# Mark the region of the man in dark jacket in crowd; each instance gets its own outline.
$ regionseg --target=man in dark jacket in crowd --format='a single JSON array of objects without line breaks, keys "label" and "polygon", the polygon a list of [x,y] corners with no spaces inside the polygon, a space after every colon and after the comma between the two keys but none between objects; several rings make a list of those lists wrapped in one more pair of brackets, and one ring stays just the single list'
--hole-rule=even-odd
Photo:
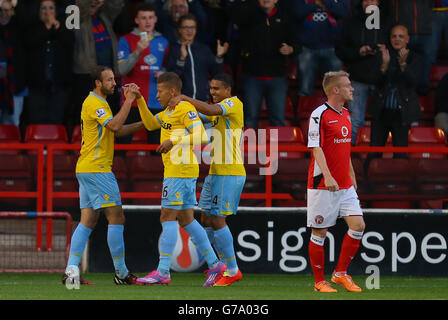
[{"label": "man in dark jacket in crowd", "polygon": [[277,6],[278,0],[250,0],[235,9],[233,18],[241,33],[243,73],[243,85],[245,108],[245,126],[254,128],[258,128],[258,119],[263,97],[265,96],[270,126],[285,126],[285,108],[287,96],[287,81],[286,76],[288,56],[297,52],[297,46],[293,44],[290,23],[287,12],[281,6]]},{"label": "man in dark jacket in crowd", "polygon": [[423,59],[423,67],[421,77],[418,82],[417,91],[419,95],[427,95],[430,89],[430,70],[433,59],[432,58],[432,48],[431,44],[432,40],[432,14],[433,0],[392,0],[390,3],[392,7],[391,14],[394,20],[394,24],[400,24],[405,26],[408,30],[410,37],[409,47],[421,55]]},{"label": "man in dark jacket in crowd", "polygon": [[336,56],[334,46],[340,30],[340,25],[343,18],[349,14],[350,10],[349,0],[336,1],[332,0],[298,0],[293,2],[293,14],[298,25],[297,32],[302,49],[297,60],[298,64],[299,96],[311,96],[313,93],[316,76],[325,74],[328,71],[337,71],[342,69],[343,65],[340,59]]},{"label": "man in dark jacket in crowd", "polygon": [[351,115],[352,127],[352,145],[356,145],[356,137],[358,129],[364,125],[367,101],[380,77],[381,54],[379,49],[387,43],[389,34],[390,22],[387,18],[387,15],[381,15],[380,20],[380,28],[367,29],[366,24],[367,17],[366,8],[370,5],[376,5],[382,10],[381,4],[379,0],[362,0],[353,10],[351,17],[344,22],[341,32],[340,37],[336,43],[335,50],[336,54],[344,63],[350,76],[352,85],[354,89],[354,94],[353,101],[349,103],[349,110]]},{"label": "man in dark jacket in crowd", "polygon": [[[421,75],[422,58],[418,54],[407,48],[409,41],[409,35],[406,27],[402,25],[397,25],[391,30],[390,37],[390,50],[386,47],[381,48],[382,61],[381,70],[382,75],[377,84],[377,89],[369,106],[369,110],[372,115],[371,134],[371,146],[385,146],[390,131],[392,135],[393,146],[408,146],[408,133],[412,122],[417,121],[420,117],[421,112],[416,91],[416,87]],[[395,153],[393,157],[400,157],[403,155]]]},{"label": "man in dark jacket in crowd", "polygon": [[170,50],[167,59],[167,70],[177,73],[182,80],[182,93],[195,99],[206,101],[209,99],[209,90],[208,77],[222,72],[223,55],[227,52],[228,47],[227,43],[222,44],[218,39],[217,46],[217,56],[214,55],[208,46],[196,40],[197,20],[193,14],[188,14],[180,17],[178,30],[180,35],[180,40],[175,43],[171,43]]},{"label": "man in dark jacket in crowd", "polygon": [[58,20],[56,14],[57,10],[55,0],[45,0],[40,2],[39,15],[39,20],[29,26],[25,35],[25,43],[27,62],[27,83],[29,88],[29,92],[27,108],[27,123],[43,123],[62,124],[64,120],[64,112],[67,104],[70,84],[71,84],[72,76],[73,45],[74,41],[73,33],[66,29],[64,20]]}]

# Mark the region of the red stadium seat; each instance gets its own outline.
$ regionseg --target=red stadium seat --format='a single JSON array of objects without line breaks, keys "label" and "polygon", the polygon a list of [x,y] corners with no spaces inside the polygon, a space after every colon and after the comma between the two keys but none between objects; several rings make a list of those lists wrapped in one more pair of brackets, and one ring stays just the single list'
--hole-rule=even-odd
[{"label": "red stadium seat", "polygon": [[[68,143],[68,137],[66,129],[64,125],[54,124],[30,124],[26,129],[25,138],[25,142],[33,144],[33,143],[46,144],[61,144]],[[62,154],[67,153],[63,150],[55,150],[54,154]],[[30,154],[36,153],[30,151]]]},{"label": "red stadium seat", "polygon": [[[56,178],[53,183],[53,192],[79,192],[79,187],[77,179],[58,179]],[[53,198],[53,209],[57,211],[58,210],[64,210],[75,209],[79,208],[79,198]]]},{"label": "red stadium seat", "polygon": [[[444,132],[442,129],[433,127],[411,127],[408,138],[408,145],[411,146],[434,147],[447,147],[447,140]],[[447,158],[447,153],[435,153],[425,152],[423,153],[411,153],[408,155],[412,158]]]},{"label": "red stadium seat", "polygon": [[432,88],[436,88],[439,82],[443,77],[444,75],[448,73],[448,66],[444,65],[434,65],[431,67],[430,74],[430,85]]},{"label": "red stadium seat", "polygon": [[412,201],[372,201],[371,204],[371,208],[384,209],[414,209]]},{"label": "red stadium seat", "polygon": [[409,183],[414,181],[414,173],[415,168],[413,163],[411,160],[398,158],[394,159],[388,159],[376,158],[371,160],[368,169],[367,174],[368,180],[372,182],[403,183]]},{"label": "red stadium seat", "polygon": [[77,159],[75,155],[69,154],[55,154],[53,158],[53,175],[55,179],[76,179],[76,175],[75,172]]},{"label": "red stadium seat", "polygon": [[76,125],[73,129],[71,138],[71,142],[74,143],[80,143],[82,142],[82,138],[81,127],[80,125]]},{"label": "red stadium seat", "polygon": [[126,162],[124,158],[121,156],[114,156],[112,168],[112,171],[118,181],[127,181],[129,175],[128,171],[128,167]]},{"label": "red stadium seat", "polygon": [[304,118],[308,119],[313,111],[318,107],[323,104],[327,101],[327,97],[320,95],[317,95],[313,96],[301,96],[298,103],[297,115],[299,119],[304,119]]},{"label": "red stadium seat", "polygon": [[448,159],[430,158],[421,158],[416,161],[414,168],[417,183],[442,183],[440,184],[448,183]]},{"label": "red stadium seat", "polygon": [[[413,190],[414,174],[414,169],[413,162],[408,159],[387,159],[377,158],[371,160],[368,170],[368,179],[371,189],[371,194],[383,195],[398,194],[411,194],[415,191]],[[399,200],[395,201],[391,200],[376,200],[371,202],[371,206],[374,208],[412,208],[412,201],[403,201]]]},{"label": "red stadium seat", "polygon": [[[371,127],[369,126],[363,126],[358,129],[357,133],[356,146],[370,146],[371,138]],[[391,133],[389,133],[388,138],[386,144],[388,147],[392,146],[392,138]],[[383,158],[387,158],[388,159],[393,157],[393,153],[387,152],[388,153],[383,153]],[[364,160],[367,156],[367,153],[359,153],[360,157]]]},{"label": "red stadium seat", "polygon": [[[266,128],[267,141],[277,141],[278,146],[305,146],[303,134],[300,128],[295,126],[286,127],[275,127],[271,126]],[[297,151],[279,150],[279,158],[301,158],[305,157],[305,152]],[[277,136],[275,139],[275,132],[277,132]]]},{"label": "red stadium seat", "polygon": [[[145,129],[141,129],[133,134],[131,142],[131,144],[148,144],[147,137],[147,130]],[[130,151],[126,151],[126,156],[145,156],[150,154],[150,150],[128,150]]]},{"label": "red stadium seat", "polygon": [[[34,191],[33,188],[33,171],[30,159],[27,155],[20,154],[14,155],[0,155],[0,163],[2,164],[0,167],[0,191]],[[36,200],[32,198],[0,198],[0,207],[4,210],[17,210],[17,208],[30,208],[36,205],[35,204]]]},{"label": "red stadium seat", "polygon": [[131,181],[140,180],[151,179],[159,181],[163,181],[163,173],[164,171],[162,159],[158,156],[147,155],[145,156],[137,156],[129,158],[130,162],[129,169],[129,178]]},{"label": "red stadium seat", "polygon": [[429,94],[426,96],[419,96],[418,98],[423,119],[432,120],[433,120],[434,116],[434,96],[433,94]]},{"label": "red stadium seat", "polygon": [[302,158],[298,159],[292,158],[285,158],[283,159],[279,159],[277,168],[277,172],[273,176],[273,182],[275,186],[276,191],[283,190],[283,192],[306,192],[307,181],[308,177],[308,170],[310,162],[310,158]]},{"label": "red stadium seat", "polygon": [[[21,141],[21,136],[19,127],[16,126],[11,124],[0,124],[0,143],[20,143]],[[0,154],[16,154],[20,153],[20,149],[0,149]]]},{"label": "red stadium seat", "polygon": [[[162,193],[162,181],[160,178],[160,181],[150,180],[143,180],[133,181],[133,191],[136,192],[158,192]],[[160,205],[161,203],[161,199],[162,198],[159,197],[155,198],[134,198],[131,202],[135,205]]]}]

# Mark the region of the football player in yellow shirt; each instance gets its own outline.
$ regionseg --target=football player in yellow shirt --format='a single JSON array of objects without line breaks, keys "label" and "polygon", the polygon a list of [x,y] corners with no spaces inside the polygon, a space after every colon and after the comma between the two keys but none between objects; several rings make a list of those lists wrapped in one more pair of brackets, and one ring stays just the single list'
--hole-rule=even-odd
[{"label": "football player in yellow shirt", "polygon": [[208,141],[204,127],[193,105],[187,102],[180,101],[174,111],[166,108],[171,98],[181,93],[182,81],[176,73],[168,72],[159,76],[157,82],[157,98],[165,110],[153,116],[147,107],[144,99],[137,93],[137,102],[142,120],[147,130],[154,130],[161,129],[161,144],[156,150],[161,153],[164,166],[164,177],[162,191],[162,206],[160,220],[162,227],[160,246],[160,257],[157,269],[151,272],[145,277],[136,279],[139,284],[169,284],[171,280],[170,273],[171,258],[177,241],[178,224],[183,227],[206,260],[208,265],[207,278],[203,286],[213,286],[223,275],[227,267],[217,258],[204,229],[194,217],[194,207],[197,203],[196,198],[196,181],[199,174],[199,169],[196,157],[193,152],[193,145],[199,145]]},{"label": "football player in yellow shirt", "polygon": [[104,211],[109,224],[108,227],[107,240],[115,269],[114,281],[117,285],[124,284],[136,284],[136,277],[129,272],[125,263],[125,249],[123,235],[125,217],[122,209],[120,193],[116,179],[112,171],[112,165],[114,153],[114,137],[128,135],[144,127],[142,122],[124,125],[132,103],[135,99],[135,94],[125,87],[125,100],[119,112],[114,117],[106,100],[107,96],[113,94],[116,85],[113,71],[107,67],[97,66],[92,73],[95,86],[83,103],[81,114],[82,146],[76,167],[76,176],[79,183],[79,191],[81,214],[81,220],[72,236],[69,256],[66,269],[62,281],[64,285],[72,285],[77,282],[81,284],[92,284],[79,277],[79,265],[87,241],[98,220],[100,212]]},{"label": "football player in yellow shirt", "polygon": [[237,265],[232,235],[225,219],[230,215],[236,215],[246,176],[240,148],[244,123],[243,104],[236,96],[232,96],[231,90],[233,82],[231,76],[226,74],[218,74],[213,77],[210,83],[210,94],[215,104],[210,104],[182,95],[176,97],[170,101],[170,108],[180,101],[187,101],[194,105],[203,120],[212,122],[212,150],[213,154],[209,174],[205,179],[199,203],[199,207],[204,211],[202,215],[202,223],[207,232],[210,241],[215,247],[219,255],[223,256],[228,267],[224,276],[213,286],[228,286],[242,279],[242,274]]}]

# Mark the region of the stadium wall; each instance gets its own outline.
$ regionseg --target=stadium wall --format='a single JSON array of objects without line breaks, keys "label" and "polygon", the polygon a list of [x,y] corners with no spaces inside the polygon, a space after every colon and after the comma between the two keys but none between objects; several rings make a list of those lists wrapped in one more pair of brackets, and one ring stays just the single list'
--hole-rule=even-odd
[{"label": "stadium wall", "polygon": [[[361,246],[349,269],[350,273],[356,275],[367,274],[371,265],[377,266],[381,275],[426,276],[447,276],[448,232],[448,212],[433,210],[366,209],[364,213],[366,228]],[[239,209],[238,215],[228,218],[228,223],[232,231],[239,266],[245,273],[258,273],[311,274],[308,257],[308,246],[310,231],[306,226],[306,208],[243,208]],[[135,206],[125,206],[126,220],[125,236],[127,265],[133,273],[146,273],[156,268],[158,261],[158,242],[161,230],[159,220],[160,208],[156,206],[139,207]],[[107,222],[103,215],[89,240],[89,272],[113,272],[113,267],[106,241]],[[325,271],[330,274],[336,265],[342,240],[347,228],[343,221],[339,220],[335,227],[331,228],[325,243],[326,255]],[[188,250],[178,250],[175,259],[183,258],[180,269],[178,262],[173,264],[177,271],[204,271],[206,266],[202,261],[198,261],[191,242]],[[180,232],[178,247],[185,244],[185,232]],[[200,212],[195,218],[200,219]]]}]

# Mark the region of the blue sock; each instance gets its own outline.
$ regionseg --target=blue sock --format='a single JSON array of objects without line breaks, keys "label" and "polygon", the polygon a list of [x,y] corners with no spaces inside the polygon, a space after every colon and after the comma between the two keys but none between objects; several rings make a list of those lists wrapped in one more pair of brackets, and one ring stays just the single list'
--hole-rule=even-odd
[{"label": "blue sock", "polygon": [[198,220],[193,220],[190,224],[184,227],[184,228],[190,236],[192,241],[197,247],[201,253],[204,257],[208,265],[209,269],[210,269],[219,261],[211,245],[206,232],[202,226],[196,221]]},{"label": "blue sock", "polygon": [[233,237],[227,224],[225,227],[215,231],[214,236],[215,234],[215,240],[218,246],[222,251],[224,255],[225,260],[229,270],[236,269],[238,268],[233,244]]},{"label": "blue sock", "polygon": [[217,246],[214,234],[215,230],[211,227],[206,227],[204,228],[206,232],[211,245],[214,247],[218,255],[219,260],[223,260],[223,254],[221,249]]},{"label": "blue sock", "polygon": [[123,280],[128,274],[128,270],[125,263],[125,250],[123,234],[124,229],[124,225],[108,225],[107,241],[112,258],[115,269],[116,274]]},{"label": "blue sock", "polygon": [[177,239],[177,221],[168,221],[162,223],[162,231],[160,243],[160,253],[159,264],[157,270],[160,274],[165,275],[163,276],[169,275],[170,271],[171,261],[174,250],[176,245]]},{"label": "blue sock", "polygon": [[72,265],[79,266],[87,241],[92,231],[92,229],[86,227],[80,223],[79,223],[72,236],[71,241],[70,251],[68,260],[67,265]]}]

